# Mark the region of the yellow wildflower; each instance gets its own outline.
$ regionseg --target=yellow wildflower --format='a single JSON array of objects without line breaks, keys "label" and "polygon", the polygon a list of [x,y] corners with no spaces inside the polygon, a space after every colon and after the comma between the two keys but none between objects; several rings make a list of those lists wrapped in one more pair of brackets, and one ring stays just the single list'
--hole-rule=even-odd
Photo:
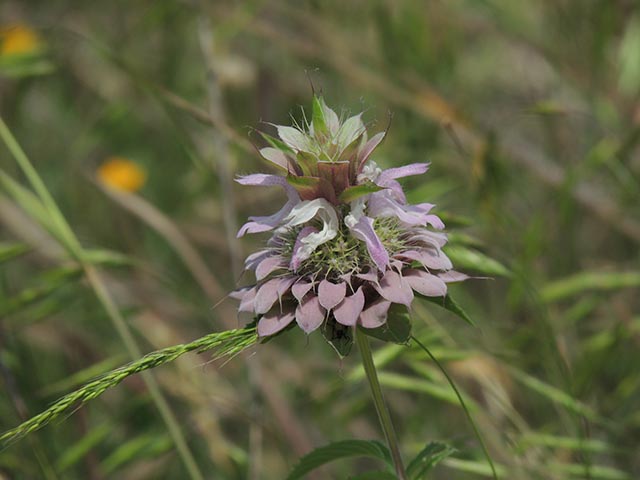
[{"label": "yellow wildflower", "polygon": [[0,29],[0,56],[17,55],[23,55],[37,52],[42,49],[42,42],[36,31],[25,25],[18,24]]},{"label": "yellow wildflower", "polygon": [[117,156],[113,156],[106,159],[104,163],[98,168],[98,177],[101,182],[106,185],[113,188],[129,192],[136,192],[145,184],[147,175],[144,169],[135,163],[126,158]]}]

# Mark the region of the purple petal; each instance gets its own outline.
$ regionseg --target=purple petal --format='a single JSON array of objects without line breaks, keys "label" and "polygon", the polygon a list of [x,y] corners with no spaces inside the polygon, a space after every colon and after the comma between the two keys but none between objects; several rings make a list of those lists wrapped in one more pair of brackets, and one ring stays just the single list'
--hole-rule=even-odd
[{"label": "purple petal", "polygon": [[431,232],[427,230],[422,230],[421,232],[414,235],[411,238],[412,241],[418,241],[422,242],[439,249],[444,246],[447,242],[447,238],[446,234],[442,233],[435,232]]},{"label": "purple petal", "polygon": [[445,224],[443,222],[438,216],[434,215],[427,215],[426,218],[426,223],[430,224],[432,226],[436,229],[441,230],[445,228]]},{"label": "purple petal", "polygon": [[359,317],[362,312],[365,302],[365,297],[361,286],[353,295],[344,298],[342,302],[338,306],[333,309],[333,314],[337,322],[346,326],[352,326],[356,324]]},{"label": "purple petal", "polygon": [[297,271],[301,263],[308,258],[301,255],[301,249],[304,245],[302,240],[311,234],[320,232],[317,228],[311,226],[307,226],[301,229],[297,237],[293,248],[291,260],[290,267],[294,272]]},{"label": "purple petal", "polygon": [[301,302],[303,298],[313,287],[313,283],[304,281],[299,281],[292,286],[291,290],[294,297],[300,302]]},{"label": "purple petal", "polygon": [[254,303],[257,291],[256,287],[253,287],[245,293],[240,303],[238,308],[238,312],[254,312]]},{"label": "purple petal", "polygon": [[381,299],[379,299],[361,313],[359,319],[359,323],[366,328],[376,328],[386,323],[387,315],[391,302]]},{"label": "purple petal", "polygon": [[414,269],[404,271],[404,277],[411,287],[417,292],[423,295],[431,297],[436,297],[445,296],[447,292],[447,287],[444,281],[436,276],[421,270]]},{"label": "purple petal", "polygon": [[373,221],[370,217],[362,216],[350,229],[353,236],[365,242],[369,254],[376,265],[381,271],[384,271],[389,262],[389,257],[387,252],[373,228]]},{"label": "purple petal", "polygon": [[268,216],[255,216],[249,217],[250,221],[244,224],[237,233],[237,238],[241,237],[247,233],[259,233],[272,230],[282,224],[285,217],[287,217],[292,210],[294,206],[300,202],[299,197],[297,199],[288,201],[279,211],[272,215]]},{"label": "purple petal", "polygon": [[285,178],[281,176],[277,175],[269,174],[263,174],[259,173],[239,177],[234,180],[241,185],[260,186],[276,186],[276,185],[284,187],[288,186]]},{"label": "purple petal", "polygon": [[448,270],[450,271],[439,273],[437,276],[446,283],[452,283],[464,281],[470,278],[472,278],[463,273],[452,270]]},{"label": "purple petal", "polygon": [[283,219],[288,215],[296,204],[300,202],[300,197],[294,188],[288,184],[285,178],[277,175],[261,174],[253,174],[237,178],[236,181],[242,185],[263,186],[280,186],[284,188],[288,198],[287,203],[279,211],[272,215],[268,216],[255,216],[249,217],[250,221],[244,224],[237,233],[237,237],[241,237],[247,233],[258,233],[272,230],[281,224]]},{"label": "purple petal", "polygon": [[346,283],[335,284],[327,280],[322,280],[319,285],[318,290],[318,296],[320,304],[326,309],[330,310],[341,302],[345,298],[346,292]]},{"label": "purple petal", "polygon": [[315,296],[312,296],[297,306],[295,315],[296,321],[301,328],[308,334],[315,330],[321,325],[325,318],[326,313],[319,302],[319,298]]},{"label": "purple petal", "polygon": [[257,328],[258,335],[261,337],[273,335],[287,327],[295,318],[294,310],[292,307],[281,313],[281,312],[277,310],[272,311],[265,315],[259,320]]},{"label": "purple petal", "polygon": [[375,288],[382,297],[391,302],[405,305],[409,308],[414,297],[412,289],[409,283],[399,274],[396,271],[388,270],[380,282],[380,286]]},{"label": "purple petal", "polygon": [[393,168],[382,171],[376,182],[379,186],[386,186],[385,183],[389,180],[410,176],[424,174],[429,168],[429,163],[416,163],[396,168]]},{"label": "purple petal", "polygon": [[276,270],[280,268],[284,267],[284,260],[280,255],[275,255],[266,258],[259,263],[255,271],[256,275],[256,279],[259,281],[265,278],[270,274]]}]

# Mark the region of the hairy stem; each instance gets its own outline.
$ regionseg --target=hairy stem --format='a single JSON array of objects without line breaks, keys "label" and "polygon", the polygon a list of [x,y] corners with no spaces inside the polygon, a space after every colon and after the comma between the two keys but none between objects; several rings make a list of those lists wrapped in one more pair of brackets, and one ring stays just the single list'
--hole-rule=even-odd
[{"label": "hairy stem", "polygon": [[368,338],[364,332],[357,326],[355,332],[356,341],[361,354],[363,365],[371,390],[373,399],[381,426],[391,453],[397,475],[400,480],[407,480],[407,477],[400,451],[398,441],[388,408],[386,406],[378,378],[376,368],[374,363]]}]

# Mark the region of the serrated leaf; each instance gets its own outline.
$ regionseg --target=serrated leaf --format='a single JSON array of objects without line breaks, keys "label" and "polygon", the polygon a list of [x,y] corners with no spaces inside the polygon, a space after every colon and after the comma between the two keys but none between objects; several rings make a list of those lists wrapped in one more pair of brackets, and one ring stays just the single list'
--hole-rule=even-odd
[{"label": "serrated leaf", "polygon": [[430,442],[409,464],[407,468],[407,474],[411,480],[420,480],[436,465],[441,461],[455,453],[457,450],[449,445],[438,442]]},{"label": "serrated leaf", "polygon": [[300,459],[298,463],[285,480],[296,480],[304,478],[305,475],[321,466],[339,459],[354,457],[361,457],[376,458],[391,467],[392,463],[390,454],[386,446],[379,442],[374,440],[370,441],[362,440],[347,440],[336,442],[317,448]]},{"label": "serrated leaf", "polygon": [[415,291],[415,295],[419,297],[435,304],[453,313],[460,318],[472,326],[476,326],[475,322],[471,319],[468,315],[453,299],[449,293],[444,297],[429,297],[421,295],[416,292]]},{"label": "serrated leaf", "polygon": [[503,265],[499,262],[480,252],[479,251],[460,246],[448,246],[443,248],[447,255],[453,262],[457,269],[464,270],[469,269],[487,275],[494,275],[507,277],[511,277],[511,272]]},{"label": "serrated leaf", "polygon": [[396,304],[392,304],[388,311],[387,322],[378,328],[370,329],[363,328],[362,331],[368,335],[383,341],[404,344],[408,342],[411,336],[411,321],[409,313],[404,305]]},{"label": "serrated leaf", "polygon": [[353,336],[351,328],[345,326],[340,324],[331,317],[326,322],[322,329],[323,336],[327,342],[331,345],[341,358],[346,357],[351,351],[353,344]]},{"label": "serrated leaf", "polygon": [[338,199],[342,202],[349,203],[363,196],[383,190],[384,188],[377,185],[372,182],[368,182],[366,183],[349,187],[344,190],[339,196]]}]

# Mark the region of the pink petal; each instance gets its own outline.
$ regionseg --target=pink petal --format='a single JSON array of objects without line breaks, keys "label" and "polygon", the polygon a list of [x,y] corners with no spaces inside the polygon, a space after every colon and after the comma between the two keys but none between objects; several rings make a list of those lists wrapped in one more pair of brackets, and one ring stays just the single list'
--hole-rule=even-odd
[{"label": "pink petal", "polygon": [[420,241],[434,247],[439,248],[443,247],[447,242],[447,238],[446,234],[442,233],[435,232],[431,232],[427,230],[422,230],[421,232],[411,237],[415,241]]},{"label": "pink petal", "polygon": [[283,258],[278,255],[274,255],[263,260],[259,263],[256,269],[256,279],[259,281],[265,278],[270,274],[276,270],[284,266]]},{"label": "pink petal", "polygon": [[447,287],[444,281],[436,276],[421,270],[413,269],[404,271],[404,277],[411,287],[417,292],[425,296],[436,297],[445,296],[447,292]]},{"label": "pink petal", "polygon": [[429,167],[429,163],[415,163],[396,168],[393,168],[382,171],[376,182],[378,185],[385,186],[384,183],[389,180],[394,179],[423,174],[427,171]]},{"label": "pink petal", "polygon": [[245,270],[254,270],[259,263],[265,258],[271,254],[271,250],[260,250],[248,256],[245,261]]},{"label": "pink petal", "polygon": [[414,297],[412,289],[409,283],[399,274],[396,271],[388,270],[380,282],[380,286],[375,288],[381,296],[390,302],[402,304],[410,307]]},{"label": "pink petal", "polygon": [[278,287],[280,283],[280,278],[273,278],[259,286],[257,292],[254,303],[255,309],[255,313],[260,314],[264,314],[269,311],[278,299]]},{"label": "pink petal", "polygon": [[373,283],[378,284],[379,279],[378,274],[375,270],[371,270],[365,273],[356,274],[355,276],[360,279]]},{"label": "pink petal", "polygon": [[450,271],[439,273],[437,276],[446,283],[451,283],[464,281],[470,278],[472,278],[463,273],[452,270],[448,270]]},{"label": "pink petal", "polygon": [[318,296],[320,304],[321,305],[328,310],[330,310],[341,302],[345,298],[346,292],[346,283],[335,284],[327,280],[322,280],[319,285],[318,292]]},{"label": "pink petal", "polygon": [[369,254],[376,265],[381,271],[384,271],[389,262],[389,257],[387,252],[375,231],[373,227],[373,219],[363,215],[350,229],[350,230],[354,237],[365,242]]},{"label": "pink petal", "polygon": [[281,313],[279,310],[275,310],[265,315],[259,320],[257,328],[258,335],[261,337],[273,335],[287,327],[295,318],[294,310],[292,307]]},{"label": "pink petal", "polygon": [[361,286],[353,295],[344,298],[342,302],[338,306],[333,309],[333,314],[337,322],[346,326],[352,326],[356,324],[359,317],[362,312],[365,302],[365,297]]},{"label": "pink petal", "polygon": [[314,233],[318,233],[320,231],[316,228],[311,226],[307,226],[301,229],[297,237],[293,248],[292,255],[290,263],[290,267],[294,272],[297,271],[300,265],[306,258],[300,255],[300,250],[304,245],[302,240],[308,236]]},{"label": "pink petal", "polygon": [[245,293],[242,299],[238,308],[238,312],[254,312],[254,303],[257,291],[256,287],[253,287]]},{"label": "pink petal", "polygon": [[433,249],[422,249],[420,250],[411,250],[400,253],[396,256],[403,258],[407,258],[422,263],[425,267],[440,270],[448,270],[452,268],[452,264],[449,258],[442,251]]},{"label": "pink petal", "polygon": [[325,318],[325,311],[320,305],[318,297],[312,296],[297,306],[295,315],[296,321],[301,328],[308,334],[315,330],[321,325]]},{"label": "pink petal", "polygon": [[291,290],[294,297],[300,302],[301,302],[303,298],[313,287],[313,283],[304,281],[299,281],[292,286]]},{"label": "pink petal", "polygon": [[373,151],[374,151],[384,138],[386,132],[379,132],[366,142],[364,146],[358,151],[357,158],[357,162],[358,168],[357,173],[360,174],[363,168]]},{"label": "pink petal", "polygon": [[287,277],[283,278],[275,278],[271,279],[259,286],[255,299],[255,313],[260,314],[264,314],[272,308],[276,301],[280,299],[288,290],[295,281],[296,277]]},{"label": "pink petal", "polygon": [[233,299],[238,300],[242,300],[247,292],[253,287],[244,287],[237,290],[235,290],[229,293],[228,296]]},{"label": "pink petal", "polygon": [[391,302],[381,299],[379,299],[361,313],[359,319],[361,325],[366,328],[376,328],[386,323],[388,309],[390,308]]}]

